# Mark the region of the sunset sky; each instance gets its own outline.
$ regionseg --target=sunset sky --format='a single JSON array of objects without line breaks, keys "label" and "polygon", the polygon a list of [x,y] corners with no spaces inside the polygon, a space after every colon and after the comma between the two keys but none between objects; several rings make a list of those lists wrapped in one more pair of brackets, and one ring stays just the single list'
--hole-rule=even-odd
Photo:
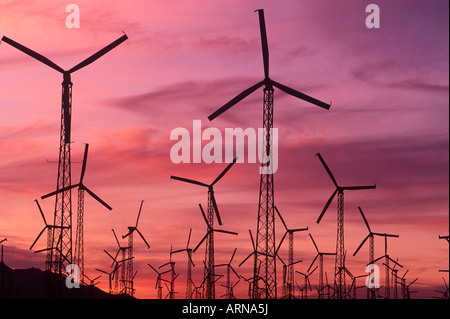
[{"label": "sunset sky", "polygon": [[[388,242],[389,254],[402,265],[401,276],[408,269],[407,282],[419,278],[410,289],[420,291],[412,297],[430,298],[445,287],[440,269],[449,269],[448,242],[437,237],[449,233],[449,3],[445,0],[360,1],[356,0],[198,1],[169,0],[159,1],[16,1],[8,0],[0,2],[0,33],[41,54],[67,70],[126,33],[129,39],[90,65],[72,74],[72,183],[79,180],[84,143],[90,143],[85,184],[113,208],[110,212],[86,194],[84,227],[86,274],[91,278],[101,275],[94,268],[109,269],[110,261],[103,249],[115,254],[117,247],[111,229],[124,236],[129,225],[134,225],[141,200],[145,200],[138,228],[152,247],[148,250],[137,235],[134,240],[136,297],[156,298],[155,274],[146,263],[159,266],[169,261],[170,248],[183,249],[192,227],[191,249],[205,236],[206,228],[197,204],[207,205],[207,189],[169,179],[172,174],[211,184],[227,163],[171,163],[170,150],[176,142],[169,139],[171,131],[179,126],[192,132],[193,120],[200,120],[203,128],[262,128],[262,88],[210,123],[206,117],[243,90],[264,79],[257,9],[264,8],[270,56],[270,78],[333,105],[328,111],[275,90],[274,127],[278,128],[279,167],[274,177],[275,201],[289,228],[309,227],[308,232],[295,233],[294,244],[295,270],[305,272],[317,253],[307,233],[312,234],[321,251],[334,252],[336,241],[336,199],[318,225],[315,221],[335,187],[315,154],[320,152],[341,185],[377,185],[375,190],[345,192],[345,242],[348,269],[355,275],[363,275],[368,258],[367,243],[355,257],[351,256],[368,232],[358,211],[360,205],[374,232],[399,234]],[[4,237],[4,263],[13,268],[45,268],[45,254],[35,254],[28,249],[44,225],[34,201],[38,198],[48,221],[53,220],[54,198],[39,199],[56,188],[61,108],[61,74],[3,42],[0,46],[0,241]],[[238,250],[232,264],[238,273],[250,278],[252,262],[237,266],[252,250],[248,229],[256,233],[259,184],[258,163],[237,163],[214,188],[224,225],[222,229],[238,232],[238,236],[216,234],[216,264],[227,263],[235,247]],[[171,259],[176,262],[178,297],[185,297],[186,254],[177,254]],[[365,7],[372,2],[380,7],[380,29],[367,29]],[[80,28],[66,28],[66,9],[70,2],[80,7]],[[203,274],[204,245],[194,255],[194,281],[200,285]],[[241,281],[235,288],[236,297],[247,298],[247,283]],[[384,254],[383,238],[375,238],[375,258]],[[331,283],[334,259],[325,257],[325,267]],[[276,219],[276,244],[285,233],[281,222]],[[216,298],[225,293],[224,278],[217,283]],[[98,286],[107,291],[108,279],[103,275]],[[77,191],[71,194],[75,223]],[[34,249],[45,248],[47,239],[43,236]],[[287,240],[279,252],[287,261]],[[281,295],[281,262],[277,266]],[[311,276],[311,285],[317,285],[317,273]],[[303,286],[303,277],[296,273],[296,280]]]}]

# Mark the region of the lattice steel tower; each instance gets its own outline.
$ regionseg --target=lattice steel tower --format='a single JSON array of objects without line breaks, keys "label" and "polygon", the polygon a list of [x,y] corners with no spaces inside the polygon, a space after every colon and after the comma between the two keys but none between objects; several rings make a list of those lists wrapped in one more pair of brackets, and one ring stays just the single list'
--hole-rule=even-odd
[{"label": "lattice steel tower", "polygon": [[326,109],[330,109],[330,105],[309,96],[277,82],[269,78],[269,55],[264,15],[264,11],[260,9],[256,10],[259,15],[260,30],[264,68],[264,79],[239,94],[208,117],[211,122],[214,119],[262,86],[264,86],[263,121],[263,127],[264,137],[262,155],[263,163],[260,169],[260,187],[258,211],[257,223],[256,246],[257,252],[254,257],[254,277],[252,293],[253,298],[260,298],[264,299],[277,298],[276,283],[275,238],[274,199],[273,167],[273,156],[272,152],[273,138],[273,113],[274,87],[296,97]]},{"label": "lattice steel tower", "polygon": [[[71,140],[72,89],[71,74],[76,71],[90,64],[126,40],[127,36],[124,34],[123,36],[67,71],[62,68],[47,58],[24,46],[4,36],[1,40],[63,74],[61,113],[60,141],[57,182],[57,189],[55,205],[54,220],[51,245],[47,248],[49,254],[46,261],[46,269],[59,275],[64,275],[66,266],[73,263],[72,242],[72,211],[71,182],[71,150],[70,146]],[[49,281],[48,288],[49,296],[60,296],[60,284],[55,291],[55,284]]]},{"label": "lattice steel tower", "polygon": [[322,157],[320,153],[316,153],[318,157],[336,188],[328,200],[316,222],[319,223],[337,193],[337,228],[336,251],[335,265],[334,296],[337,299],[343,299],[347,297],[347,289],[345,277],[345,272],[340,270],[345,269],[345,258],[344,235],[344,190],[354,190],[375,189],[377,185],[361,186],[339,186],[335,178]]}]

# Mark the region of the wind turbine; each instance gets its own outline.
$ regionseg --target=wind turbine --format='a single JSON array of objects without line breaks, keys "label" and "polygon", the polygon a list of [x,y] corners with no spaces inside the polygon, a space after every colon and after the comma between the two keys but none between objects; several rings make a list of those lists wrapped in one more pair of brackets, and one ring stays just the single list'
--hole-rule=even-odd
[{"label": "wind turbine", "polygon": [[310,291],[312,291],[310,282],[309,278],[312,273],[319,267],[317,265],[310,273],[309,270],[306,274],[301,272],[297,271],[296,272],[304,276],[305,280],[304,291],[305,291],[304,295],[304,299],[307,299],[307,295],[308,287],[309,286]]},{"label": "wind turbine", "polygon": [[294,247],[294,239],[293,241],[294,232],[304,231],[308,230],[308,227],[303,228],[291,229],[288,228],[284,220],[277,207],[275,205],[274,208],[283,224],[286,231],[285,232],[276,250],[276,254],[277,254],[287,234],[288,236],[289,243],[288,258],[288,262],[286,272],[286,286],[288,289],[287,294],[289,297],[293,296],[294,291],[294,259],[293,255]]},{"label": "wind turbine", "polygon": [[[37,199],[35,199],[35,201],[37,205],[45,226],[44,227],[38,235],[32,244],[29,249],[32,250],[36,243],[44,232],[46,229],[47,231],[47,248],[44,250],[48,250],[48,251],[52,249],[51,243],[52,236],[51,238],[52,233],[52,229],[56,226],[50,225],[48,224],[46,220],[43,212],[39,203]],[[47,257],[50,256],[48,253]]]},{"label": "wind turbine", "polygon": [[388,253],[387,242],[388,237],[398,238],[399,236],[398,235],[384,234],[380,234],[380,236],[384,236],[385,240],[385,251],[384,255],[379,257],[375,259],[372,263],[374,263],[383,258],[384,258],[385,272],[385,297],[386,299],[390,299],[390,277],[389,275],[390,261],[402,268],[404,267],[401,265],[395,260],[390,257]]},{"label": "wind turbine", "polygon": [[[105,250],[104,250],[113,261],[111,268],[116,262],[116,264],[121,263],[125,263],[123,262],[130,260],[126,258],[126,252],[129,250],[130,246],[121,246],[118,239],[114,229],[111,229],[113,233],[115,239],[118,246],[118,249],[116,253],[115,257],[113,257]],[[123,293],[125,291],[126,283],[126,268],[124,264],[121,270],[120,283],[119,293]],[[122,258],[119,262],[117,259],[119,253],[122,253]]]},{"label": "wind turbine", "polygon": [[[257,226],[256,243],[257,250],[263,254],[255,254],[254,268],[254,272],[261,268],[262,276],[253,276],[259,280],[264,281],[264,288],[261,294],[255,290],[253,294],[254,299],[256,294],[264,299],[276,298],[276,287],[275,232],[274,196],[273,173],[273,153],[271,149],[272,143],[273,113],[274,87],[275,87],[288,94],[328,110],[330,105],[275,81],[269,77],[269,53],[264,15],[263,9],[258,9],[259,20],[263,59],[264,71],[264,79],[240,93],[209,116],[208,119],[213,120],[258,89],[264,86],[263,107],[263,127],[265,135],[262,157],[264,163],[260,169],[260,187]],[[258,261],[260,257],[261,267],[257,267]],[[257,284],[253,286],[256,290],[259,285]]]},{"label": "wind turbine", "polygon": [[[361,208],[362,207],[358,207],[360,213],[369,232],[369,233],[363,240],[357,248],[353,254],[353,256],[357,256],[356,255],[362,247],[367,240],[368,238],[369,240],[369,259],[368,264],[373,264],[374,262],[374,236],[379,236],[387,238],[388,237],[392,237],[397,238],[400,236],[398,235],[383,233],[375,233],[371,231],[369,224]],[[375,288],[367,288],[367,298],[370,299],[375,299]],[[389,265],[385,266],[389,268]]]},{"label": "wind turbine", "polygon": [[292,274],[292,283],[288,281],[288,268],[293,270],[293,265],[302,262],[302,260],[300,260],[287,264],[285,263],[278,253],[277,252],[277,256],[282,263],[283,265],[283,276],[282,295],[282,299],[291,299],[295,298],[294,293],[294,288],[293,284],[295,281],[294,282],[294,277]]},{"label": "wind turbine", "polygon": [[233,288],[236,286],[237,282],[233,284],[231,284],[231,271],[235,274],[238,279],[238,283],[240,279],[240,277],[235,270],[231,265],[232,262],[234,257],[237,250],[237,248],[235,248],[231,257],[228,263],[224,264],[215,265],[215,268],[220,267],[226,267],[226,286],[224,286],[226,289],[226,293],[224,296],[228,299],[234,299],[234,297]]},{"label": "wind turbine", "polygon": [[309,272],[314,263],[317,259],[318,257],[319,277],[319,286],[318,290],[319,294],[318,298],[323,300],[323,296],[322,291],[325,288],[324,283],[324,276],[323,278],[324,273],[323,260],[323,256],[327,256],[336,255],[336,253],[327,253],[319,251],[318,247],[313,238],[311,234],[309,234],[310,237],[314,245],[317,252],[317,254],[311,263],[307,271]]},{"label": "wind turbine", "polygon": [[186,251],[188,257],[187,268],[187,273],[186,294],[186,299],[192,299],[192,291],[193,293],[192,286],[192,266],[196,267],[192,259],[192,253],[193,251],[189,246],[192,231],[191,227],[189,234],[186,246],[186,248],[173,251],[171,251],[171,254],[177,253],[181,252]]},{"label": "wind turbine", "polygon": [[179,276],[179,272],[178,274],[176,274],[175,269],[175,262],[172,261],[172,252],[173,254],[172,248],[172,244],[170,248],[170,253],[169,262],[166,263],[160,266],[159,269],[160,269],[168,265],[170,266],[171,277],[170,284],[170,289],[168,288],[169,294],[165,297],[169,296],[169,299],[174,299],[176,291],[175,293],[175,279]]},{"label": "wind turbine", "polygon": [[[237,158],[235,157],[233,161],[229,164],[227,166],[211,184],[207,184],[199,181],[175,176],[171,176],[171,180],[172,179],[208,188],[208,200],[207,219],[205,215],[204,217],[209,229],[214,229],[214,216],[215,214],[219,225],[222,225],[222,221],[220,216],[219,211],[214,194],[214,185],[223,178],[223,177],[231,168],[236,162]],[[214,263],[214,233],[207,231],[208,239],[206,244],[205,257],[205,261],[207,265],[207,272],[213,273]],[[208,276],[208,279],[206,283],[206,299],[214,299],[215,292],[214,291],[213,279]],[[200,207],[203,213],[203,209]]]},{"label": "wind turbine", "polygon": [[339,270],[345,267],[344,260],[345,251],[344,242],[344,190],[356,190],[375,189],[377,185],[361,186],[340,186],[325,162],[320,153],[315,154],[317,155],[336,188],[328,200],[319,217],[316,222],[319,223],[337,193],[338,197],[337,204],[337,235],[336,248],[335,271],[334,286],[335,284],[335,295],[339,300],[346,295],[345,274]]},{"label": "wind turbine", "polygon": [[[55,272],[61,276],[65,271],[65,265],[73,263],[72,252],[72,211],[71,188],[69,188],[71,181],[71,152],[70,154],[71,132],[72,96],[72,87],[71,74],[92,63],[129,38],[124,33],[124,35],[70,69],[65,70],[47,58],[36,52],[5,36],[2,37],[2,41],[8,44],[57,71],[63,74],[61,113],[60,141],[57,182],[56,190],[64,189],[66,190],[56,195],[54,218],[53,225],[59,227],[52,229],[52,244],[48,247],[54,247],[56,251],[54,254],[54,249],[50,249],[46,264],[46,270]],[[52,276],[48,276],[47,280],[48,292],[59,294],[63,285],[51,281]],[[58,289],[54,289],[56,284]]]},{"label": "wind turbine", "polygon": [[137,217],[135,226],[128,226],[128,233],[122,236],[123,239],[128,237],[128,256],[129,260],[126,265],[125,291],[126,294],[133,296],[134,292],[134,282],[133,277],[134,279],[135,274],[133,274],[133,234],[136,230],[139,235],[146,245],[149,250],[150,246],[142,234],[137,227],[138,227],[139,218],[140,216],[144,200],[142,200]]},{"label": "wind turbine", "polygon": [[112,285],[112,282],[114,274],[116,270],[115,268],[110,272],[108,272],[98,268],[94,268],[98,271],[107,275],[108,275],[109,290],[109,294],[112,295],[114,292]]},{"label": "wind turbine", "polygon": [[147,265],[152,268],[156,273],[158,275],[157,278],[155,285],[155,289],[157,289],[157,299],[162,299],[162,288],[163,288],[161,284],[162,281],[169,282],[168,280],[162,278],[162,275],[166,273],[171,271],[172,270],[168,270],[164,272],[160,272],[150,264]]},{"label": "wind turbine", "polygon": [[[249,297],[249,299],[260,299],[260,293],[261,289],[259,286],[259,280],[263,281],[264,286],[266,284],[264,279],[259,276],[260,272],[261,262],[259,259],[257,266],[257,271],[255,271],[253,277],[250,277],[251,281],[244,278],[245,280],[249,282],[249,289],[251,289]],[[250,229],[249,232],[253,250],[239,265],[239,267],[247,261],[251,256],[255,256],[259,254],[265,254],[259,251],[258,252],[252,233]]]},{"label": "wind turbine", "polygon": [[444,291],[436,290],[434,290],[442,295],[439,297],[432,296],[432,298],[441,299],[449,299],[449,287],[444,277],[442,277],[446,289]]},{"label": "wind turbine", "polygon": [[204,275],[206,279],[206,284],[204,296],[208,299],[215,299],[215,284],[214,255],[214,238],[213,236],[214,232],[218,232],[225,233],[233,235],[238,235],[238,233],[219,229],[214,229],[209,220],[207,219],[201,204],[198,204],[205,222],[207,226],[207,231],[205,235],[193,250],[194,254],[197,250],[206,239],[208,239],[206,243],[205,262],[205,268]]},{"label": "wind turbine", "polygon": [[85,144],[85,148],[84,153],[80,178],[79,183],[72,185],[66,187],[42,196],[41,199],[44,199],[54,195],[68,191],[73,188],[79,187],[78,188],[77,222],[75,249],[73,261],[79,267],[80,271],[80,278],[82,282],[84,279],[84,212],[84,193],[85,191],[96,200],[101,204],[111,211],[112,207],[110,206],[94,193],[90,189],[85,186],[83,182],[86,169],[89,144]]}]

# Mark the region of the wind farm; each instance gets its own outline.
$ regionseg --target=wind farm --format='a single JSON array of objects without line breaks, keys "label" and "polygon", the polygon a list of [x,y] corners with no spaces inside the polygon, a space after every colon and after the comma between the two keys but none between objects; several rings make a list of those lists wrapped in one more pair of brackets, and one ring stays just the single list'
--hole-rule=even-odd
[{"label": "wind farm", "polygon": [[[394,73],[395,57],[376,51],[367,37],[384,41],[385,29],[369,30],[363,22],[358,30],[353,6],[347,22],[359,36],[341,35],[331,21],[320,26],[303,12],[309,10],[311,16],[332,15],[328,8],[293,3],[267,4],[264,8],[241,5],[227,9],[221,4],[176,8],[169,17],[166,4],[154,8],[161,18],[133,24],[132,11],[138,20],[147,9],[139,0],[132,9],[108,12],[124,24],[109,31],[95,31],[83,20],[79,30],[65,28],[59,45],[51,37],[32,37],[9,24],[1,36],[0,53],[2,88],[0,112],[0,230],[1,259],[0,298],[127,298],[150,299],[409,299],[448,298],[448,120],[448,89],[442,69],[446,62],[430,51],[430,63],[421,67],[427,70]],[[213,162],[173,162],[170,150],[194,120],[203,119],[200,134],[182,151],[208,153]],[[236,139],[236,147],[258,151],[259,162],[246,162],[248,154],[234,153],[229,162],[216,160],[224,149],[215,146],[222,131],[242,132],[245,139]],[[24,268],[39,275],[40,287],[32,294],[17,281]],[[412,64],[421,55],[401,50],[403,44],[391,42],[392,48]],[[249,128],[261,128],[263,138],[253,146]],[[63,75],[62,92],[54,92],[55,70]],[[433,111],[422,107],[411,96],[422,102],[433,100]],[[340,35],[342,46],[330,41]],[[180,23],[182,8],[188,18]],[[273,157],[277,156],[277,170],[273,170]],[[399,36],[405,27],[396,24]],[[57,103],[61,113],[53,117]],[[78,88],[72,95],[72,80]],[[15,10],[5,11],[14,18]],[[67,69],[59,65],[76,65]]]}]

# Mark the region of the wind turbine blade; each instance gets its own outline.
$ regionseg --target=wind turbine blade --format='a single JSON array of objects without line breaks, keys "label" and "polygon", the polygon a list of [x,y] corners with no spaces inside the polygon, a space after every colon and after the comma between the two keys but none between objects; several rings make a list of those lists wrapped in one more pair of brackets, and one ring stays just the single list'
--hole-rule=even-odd
[{"label": "wind turbine blade", "polygon": [[214,186],[229,170],[236,162],[237,158],[236,156],[233,160],[222,172],[211,184],[210,186]]},{"label": "wind turbine blade", "polygon": [[320,254],[317,254],[311,263],[308,269],[307,270],[308,273],[309,271],[313,265],[319,255]]},{"label": "wind turbine blade", "polygon": [[371,232],[371,230],[368,223],[367,219],[366,219],[364,214],[361,208],[362,207],[358,207],[358,208],[363,219],[366,226],[369,231],[370,234]]},{"label": "wind turbine blade", "polygon": [[254,11],[258,11],[260,28],[261,40],[263,58],[264,68],[264,72],[265,78],[269,78],[269,54],[267,36],[265,22],[264,14],[264,10],[262,9],[259,9]]},{"label": "wind turbine blade", "polygon": [[32,57],[52,68],[61,73],[64,73],[64,70],[53,62],[47,58],[36,52],[24,46],[5,36],[3,36],[1,40],[5,42],[19,50]]},{"label": "wind turbine blade", "polygon": [[150,246],[140,231],[136,228],[136,230],[146,245],[149,250]]},{"label": "wind turbine blade", "polygon": [[280,221],[281,219],[283,226],[284,224],[285,229],[288,230],[287,226],[278,209],[277,210],[277,206],[274,206],[275,209],[277,213],[280,218]]},{"label": "wind turbine blade", "polygon": [[41,215],[43,219],[45,225],[47,226],[47,223],[44,215],[40,205],[37,199],[35,201],[37,205]]},{"label": "wind turbine blade", "polygon": [[193,252],[195,253],[196,251],[206,239],[210,233],[211,232],[207,232],[206,234],[202,239],[197,245],[194,249]]},{"label": "wind turbine blade", "polygon": [[214,209],[219,225],[223,225],[219,212],[217,204],[215,198],[214,193],[215,192],[211,191],[211,198]]},{"label": "wind turbine blade", "polygon": [[285,232],[281,240],[280,241],[280,242],[277,248],[275,253],[277,254],[286,236],[287,232]]},{"label": "wind turbine blade", "polygon": [[376,184],[372,185],[362,186],[350,186],[342,187],[342,189],[347,190],[357,190],[372,189],[376,189]]},{"label": "wind turbine blade", "polygon": [[191,254],[192,250],[191,249],[189,253],[188,251],[188,257],[191,264],[195,267],[195,264],[192,259]]},{"label": "wind turbine blade", "polygon": [[328,208],[335,196],[338,190],[337,188],[330,197],[323,209],[318,219],[317,219],[316,223],[320,223],[321,220],[324,214]]},{"label": "wind turbine blade", "polygon": [[119,248],[120,248],[120,244],[117,237],[115,232],[113,228],[112,231],[113,233]]},{"label": "wind turbine blade", "polygon": [[142,200],[140,206],[140,207],[137,218],[136,222],[136,226],[135,226],[137,229],[139,219],[141,212],[144,200]]},{"label": "wind turbine blade", "polygon": [[239,265],[239,267],[243,264],[254,254],[256,253],[254,252],[250,253]]},{"label": "wind turbine blade", "polygon": [[38,235],[30,247],[29,250],[32,250],[34,246],[39,239],[43,233],[47,228],[48,227],[44,227]]},{"label": "wind turbine blade", "polygon": [[195,184],[201,186],[208,187],[210,186],[206,184],[195,180],[180,177],[174,176],[169,177],[172,179],[174,179],[180,181],[186,182],[188,183]]},{"label": "wind turbine blade", "polygon": [[67,72],[72,73],[92,63],[108,52],[110,51],[126,40],[128,39],[127,35],[125,34],[119,38],[99,51],[89,57],[69,70],[70,71]]},{"label": "wind turbine blade", "polygon": [[314,274],[314,272],[318,267],[317,265],[312,271],[308,273],[308,278],[313,272]]},{"label": "wind turbine blade", "polygon": [[252,234],[251,230],[249,228],[249,232],[252,244],[253,250],[256,251],[256,248],[254,240]]},{"label": "wind turbine blade", "polygon": [[95,199],[109,210],[112,210],[112,207],[110,206],[94,193],[91,190],[84,186],[84,190],[88,192],[89,194],[90,195]]},{"label": "wind turbine blade", "polygon": [[272,84],[276,87],[288,94],[301,99],[310,103],[328,110],[331,106],[331,105],[314,98],[298,91],[288,87],[284,85],[273,80],[271,80]]},{"label": "wind turbine blade", "polygon": [[159,275],[160,274],[152,265],[148,263],[149,266]]},{"label": "wind turbine blade", "polygon": [[80,183],[78,184],[82,184],[84,178],[86,167],[87,162],[88,150],[89,144],[85,144],[85,148],[83,160],[81,174],[80,179]]},{"label": "wind turbine blade", "polygon": [[337,188],[339,187],[336,180],[328,166],[319,152],[318,154],[317,152],[316,157],[317,155],[322,164],[325,168],[329,176],[333,182],[334,184]]},{"label": "wind turbine blade", "polygon": [[44,199],[50,197],[59,193],[64,192],[78,186],[80,186],[80,184],[77,184],[73,185],[67,186],[58,190],[52,192],[48,194],[41,196],[41,199]]},{"label": "wind turbine blade", "polygon": [[369,238],[370,234],[368,235],[367,235],[357,248],[353,254],[354,257],[359,251],[364,244],[367,240]]},{"label": "wind turbine blade", "polygon": [[410,284],[407,285],[408,288],[410,286],[418,280],[418,278],[414,279]]},{"label": "wind turbine blade", "polygon": [[211,121],[215,119],[216,118],[246,97],[252,93],[264,84],[264,81],[261,81],[247,89],[239,94],[220,108],[210,115],[208,118]]},{"label": "wind turbine blade", "polygon": [[387,255],[382,255],[384,256],[379,257],[372,261],[374,262],[371,263],[374,263],[379,260],[385,257]]},{"label": "wind turbine blade", "polygon": [[217,229],[213,229],[213,231],[218,232],[230,234],[234,235],[238,235],[238,233],[230,231],[223,230]]},{"label": "wind turbine blade", "polygon": [[108,252],[106,250],[102,250],[114,261],[116,261],[114,257]]},{"label": "wind turbine blade", "polygon": [[237,248],[235,248],[231,258],[229,262],[230,265],[234,257],[237,250]]},{"label": "wind turbine blade", "polygon": [[291,229],[288,231],[292,232],[307,231],[308,229],[308,227],[304,227],[306,228],[301,228]]},{"label": "wind turbine blade", "polygon": [[373,233],[373,235],[375,235],[384,237],[388,237],[399,238],[399,235],[392,234],[382,233]]},{"label": "wind turbine blade", "polygon": [[207,219],[203,209],[200,203],[199,205],[200,209],[205,222],[209,229],[210,226]]},{"label": "wind turbine blade", "polygon": [[[241,278],[240,277],[238,273],[237,275],[237,273],[233,267],[231,265],[230,267],[232,271],[233,271],[237,278]],[[238,283],[240,279],[238,281],[238,282],[235,283],[233,287]]]},{"label": "wind turbine blade", "polygon": [[188,249],[190,241],[192,230],[192,228],[190,228],[190,230],[187,243],[186,248],[187,249]]},{"label": "wind turbine blade", "polygon": [[103,270],[96,268],[94,269],[105,274],[109,275],[109,273]]},{"label": "wind turbine blade", "polygon": [[311,234],[308,234],[310,237],[315,247],[317,252],[320,253],[316,244]]}]

